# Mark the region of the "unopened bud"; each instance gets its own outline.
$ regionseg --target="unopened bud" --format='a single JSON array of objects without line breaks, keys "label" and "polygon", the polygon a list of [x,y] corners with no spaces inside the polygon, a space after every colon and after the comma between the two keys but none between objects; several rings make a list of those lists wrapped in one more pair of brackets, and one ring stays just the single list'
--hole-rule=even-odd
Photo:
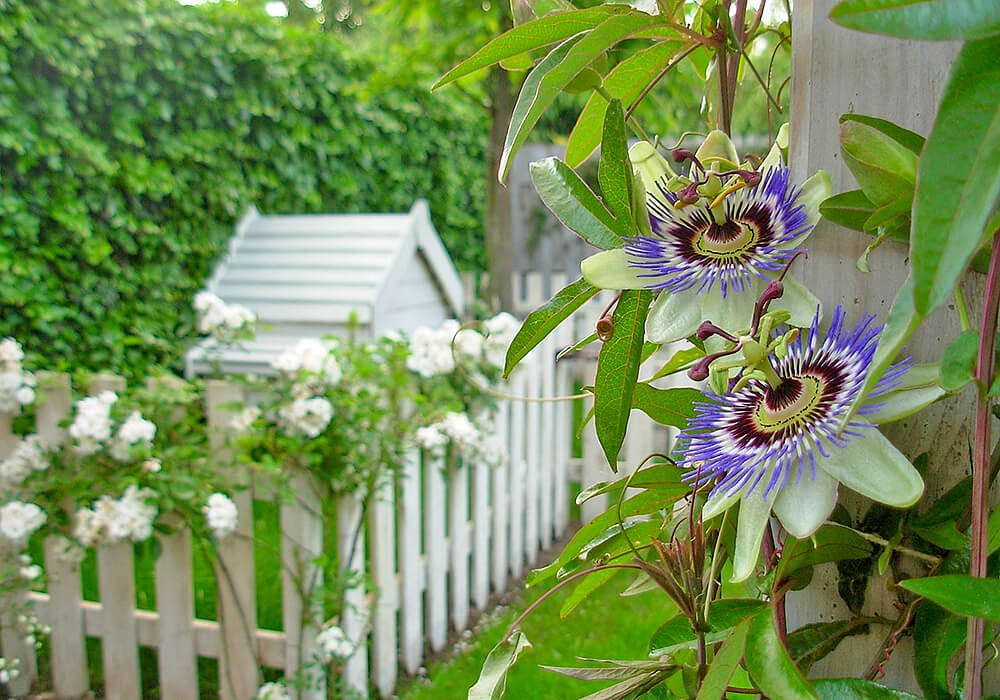
[{"label": "unopened bud", "polygon": [[746,171],[741,173],[741,175],[748,187],[753,187],[760,183],[762,178],[761,174],[757,171]]},{"label": "unopened bud", "polygon": [[709,374],[709,368],[708,368],[712,358],[708,358],[706,357],[691,367],[687,373],[689,378],[695,381],[702,381],[708,378]]},{"label": "unopened bud", "polygon": [[693,160],[695,156],[690,150],[683,148],[676,148],[671,152],[671,156],[675,162],[682,163],[687,160]]}]

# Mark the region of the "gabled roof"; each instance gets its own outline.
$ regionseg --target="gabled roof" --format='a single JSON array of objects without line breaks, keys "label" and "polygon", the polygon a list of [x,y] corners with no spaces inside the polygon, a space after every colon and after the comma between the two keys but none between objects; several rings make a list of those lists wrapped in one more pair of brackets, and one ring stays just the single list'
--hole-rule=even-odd
[{"label": "gabled roof", "polygon": [[253,310],[263,324],[290,323],[344,324],[354,311],[360,324],[370,323],[383,298],[392,293],[392,281],[420,250],[452,314],[458,315],[463,308],[463,287],[459,277],[432,224],[426,202],[418,199],[407,214],[262,215],[253,207],[239,220],[227,254],[212,276],[206,288],[229,303],[243,304]]}]

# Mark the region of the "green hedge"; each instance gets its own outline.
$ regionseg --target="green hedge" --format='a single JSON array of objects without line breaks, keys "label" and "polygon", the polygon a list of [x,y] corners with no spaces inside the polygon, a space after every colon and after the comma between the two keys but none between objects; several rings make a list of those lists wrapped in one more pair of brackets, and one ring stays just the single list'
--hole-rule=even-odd
[{"label": "green hedge", "polygon": [[0,149],[0,336],[14,335],[49,368],[90,368],[135,375],[151,363],[174,363],[192,338],[191,298],[207,278],[239,215],[252,202],[264,212],[406,211],[416,197],[428,198],[435,223],[460,268],[483,266],[482,221],[486,124],[483,111],[453,92],[433,96],[418,88],[363,94],[369,64],[332,35],[286,27],[263,15],[229,4],[186,8],[171,0],[10,0],[0,4]]}]

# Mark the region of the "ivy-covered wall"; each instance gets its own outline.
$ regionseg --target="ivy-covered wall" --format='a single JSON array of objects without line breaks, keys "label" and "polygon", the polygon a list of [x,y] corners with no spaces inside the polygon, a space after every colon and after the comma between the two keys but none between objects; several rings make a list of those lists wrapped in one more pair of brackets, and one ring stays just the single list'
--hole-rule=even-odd
[{"label": "ivy-covered wall", "polygon": [[193,336],[192,296],[206,279],[242,211],[252,202],[265,212],[406,211],[416,197],[428,198],[435,223],[460,268],[483,266],[482,221],[486,127],[482,110],[452,91],[432,96],[419,87],[364,94],[364,81],[370,65],[333,35],[284,27],[267,17],[233,5],[184,7],[171,0],[7,0],[0,9],[0,336],[15,336],[47,366],[110,370],[129,375],[143,372],[150,363],[174,363]]}]

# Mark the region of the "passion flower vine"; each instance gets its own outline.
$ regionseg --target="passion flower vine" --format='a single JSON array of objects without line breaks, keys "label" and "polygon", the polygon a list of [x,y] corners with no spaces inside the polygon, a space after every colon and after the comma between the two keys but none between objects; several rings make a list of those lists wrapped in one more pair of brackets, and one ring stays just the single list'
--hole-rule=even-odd
[{"label": "passion flower vine", "polygon": [[[706,317],[728,327],[742,327],[762,289],[797,253],[819,219],[819,204],[831,194],[830,178],[821,170],[799,187],[793,185],[781,151],[787,143],[787,127],[783,127],[769,154],[756,170],[749,161],[741,164],[733,142],[721,131],[712,131],[695,154],[680,148],[673,151],[674,159],[692,163],[687,176],[675,175],[665,160],[649,143],[641,142],[630,149],[631,162],[646,186],[650,230],[624,240],[624,246],[589,257],[580,265],[584,278],[596,287],[614,289],[649,289],[661,292],[649,311],[646,326],[647,339],[662,344],[691,336]],[[787,280],[785,304],[794,326],[807,326],[819,302],[805,287],[791,279]]]},{"label": "passion flower vine", "polygon": [[[708,360],[732,368],[738,361],[743,367],[730,381],[731,390],[725,394],[707,394],[708,401],[696,403],[696,415],[678,439],[690,480],[698,486],[714,485],[702,513],[707,520],[740,501],[732,580],[743,581],[754,571],[763,535],[772,511],[790,535],[800,539],[811,536],[827,520],[837,502],[839,484],[888,506],[903,508],[913,505],[923,493],[923,480],[910,461],[881,434],[877,425],[911,414],[944,395],[926,367],[913,367],[909,360],[893,364],[862,397],[881,329],[873,324],[874,316],[866,316],[852,329],[846,328],[846,312],[838,305],[827,333],[821,333],[818,309],[807,331],[770,330],[763,312],[769,300],[781,296],[781,282],[773,282],[757,307],[752,334],[762,330],[762,337],[742,336],[734,348]],[[723,332],[711,324],[704,324],[706,333]],[[701,375],[703,367],[692,370]]]}]

